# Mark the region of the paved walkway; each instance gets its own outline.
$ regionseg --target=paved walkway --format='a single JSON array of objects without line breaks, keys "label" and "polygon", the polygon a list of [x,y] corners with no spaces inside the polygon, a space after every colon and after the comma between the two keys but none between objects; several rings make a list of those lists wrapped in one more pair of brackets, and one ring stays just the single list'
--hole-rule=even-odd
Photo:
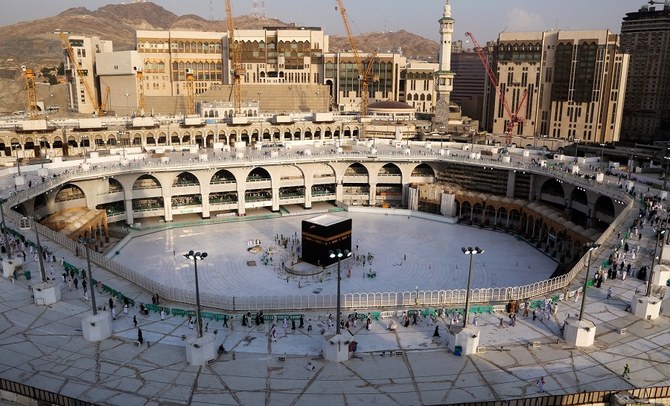
[{"label": "paved walkway", "polygon": [[[500,314],[478,315],[483,353],[468,357],[457,357],[446,350],[446,327],[444,319],[438,322],[441,337],[433,337],[435,326],[426,320],[395,332],[385,331],[386,320],[375,321],[368,332],[360,324],[352,330],[359,349],[353,360],[340,364],[326,363],[319,356],[324,314],[307,314],[306,324],[313,325],[313,330],[280,328],[277,343],[268,339],[269,324],[243,328],[237,320],[234,330],[212,322],[209,327],[228,351],[208,367],[187,366],[182,336],[191,334],[185,318],[169,316],[164,322],[155,314],[140,316],[135,308],[114,322],[114,336],[96,345],[82,339],[80,318],[89,308],[80,290],[63,290],[63,300],[50,307],[34,306],[27,281],[0,280],[0,376],[95,403],[112,405],[205,404],[267,405],[416,404],[452,403],[539,396],[536,381],[544,375],[546,393],[553,394],[664,385],[670,380],[668,344],[670,340],[670,322],[666,316],[653,321],[640,320],[624,310],[635,289],[643,288],[643,282],[630,278],[608,282],[601,288],[589,288],[586,309],[587,317],[597,324],[596,345],[585,349],[572,348],[563,341],[560,327],[567,314],[578,314],[580,303],[570,299],[560,303],[558,314],[550,320],[519,319],[515,327],[499,327]],[[104,271],[95,268],[94,275],[128,296],[149,302],[150,294]],[[645,227],[634,269],[650,264],[653,241],[651,227]],[[607,245],[596,252],[592,262],[594,266],[605,259],[616,242],[616,232]],[[76,258],[47,242],[57,257],[64,256],[82,269],[85,265],[84,258]],[[146,343],[139,347],[134,344],[137,332],[132,323],[132,315],[137,315]],[[631,366],[630,379],[621,378],[625,363]],[[36,264],[29,260],[27,266],[34,276],[38,274]],[[612,287],[614,297],[606,299],[607,287]],[[305,367],[309,360],[317,366],[313,371]],[[108,296],[98,297],[98,304],[106,303]]]}]

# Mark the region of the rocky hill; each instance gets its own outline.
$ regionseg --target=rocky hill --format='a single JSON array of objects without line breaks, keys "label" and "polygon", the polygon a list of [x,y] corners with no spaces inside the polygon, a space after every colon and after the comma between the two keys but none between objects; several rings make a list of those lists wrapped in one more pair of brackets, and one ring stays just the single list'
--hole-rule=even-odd
[{"label": "rocky hill", "polygon": [[[82,7],[68,9],[56,16],[0,27],[0,67],[9,67],[24,64],[35,66],[53,65],[60,62],[61,48],[59,39],[55,32],[64,31],[79,35],[95,36],[114,41],[114,50],[126,50],[134,48],[135,29],[152,30],[183,30],[226,31],[226,21],[211,21],[195,15],[178,16],[152,2],[108,5],[92,11]],[[377,50],[381,52],[396,51],[401,48],[404,55],[421,59],[436,58],[438,43],[404,31],[389,33],[376,33],[364,34],[358,37],[358,42],[363,51]],[[255,29],[267,26],[286,26],[290,25],[275,19],[261,19],[250,16],[235,17],[235,27],[243,29]],[[333,36],[331,40],[331,51],[350,49],[347,39],[343,37]]]},{"label": "rocky hill", "polygon": [[[356,42],[361,51],[366,52],[372,52],[376,50],[381,53],[388,52],[400,52],[409,58],[437,62],[438,54],[438,43],[420,36],[402,30],[395,32],[381,32],[367,33],[356,37]],[[340,51],[349,51],[351,48],[348,38],[340,36],[330,36],[330,50],[335,52]]]}]

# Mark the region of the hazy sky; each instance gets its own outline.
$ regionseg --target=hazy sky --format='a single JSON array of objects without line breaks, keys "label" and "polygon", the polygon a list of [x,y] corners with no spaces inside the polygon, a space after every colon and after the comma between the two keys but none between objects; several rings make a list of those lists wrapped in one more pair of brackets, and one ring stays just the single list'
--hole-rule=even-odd
[{"label": "hazy sky", "polygon": [[[622,19],[626,12],[637,11],[646,0],[452,0],[453,16],[456,20],[454,40],[465,40],[464,32],[471,31],[481,43],[497,38],[497,34],[502,31],[535,31],[557,27],[561,29],[574,29],[601,28],[619,32]],[[437,20],[442,13],[445,0],[344,0],[355,35],[372,31],[395,31],[403,29],[434,40],[439,38]],[[265,0],[265,12],[268,17],[275,17],[286,22],[294,22],[299,25],[321,26],[329,34],[344,34],[344,29],[339,13],[335,8],[337,0]],[[91,10],[110,3],[123,3],[123,1],[105,0],[32,0],[26,3],[13,0],[0,0],[0,26],[55,15],[71,7],[85,7]],[[193,14],[208,18],[210,14],[210,0],[155,0],[154,2],[178,15]],[[234,15],[250,14],[255,0],[232,0]],[[218,20],[225,19],[225,0],[211,0],[213,17]]]}]

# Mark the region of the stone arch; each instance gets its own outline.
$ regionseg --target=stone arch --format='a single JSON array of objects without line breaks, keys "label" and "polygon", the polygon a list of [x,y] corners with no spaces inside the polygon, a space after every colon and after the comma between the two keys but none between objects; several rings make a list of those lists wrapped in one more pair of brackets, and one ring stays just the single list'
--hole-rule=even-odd
[{"label": "stone arch", "polygon": [[583,188],[579,187],[577,187],[573,189],[571,196],[571,201],[581,203],[585,205],[588,205],[588,196],[586,192]]},{"label": "stone arch", "polygon": [[402,175],[401,169],[394,163],[387,163],[381,167],[377,175]]},{"label": "stone arch", "polygon": [[58,203],[73,200],[82,199],[86,199],[84,191],[78,186],[74,184],[68,183],[60,188],[56,194],[55,198],[55,202]]},{"label": "stone arch", "polygon": [[179,135],[177,131],[173,131],[170,136],[170,144],[175,145],[179,145],[181,142]]},{"label": "stone arch", "polygon": [[496,226],[508,227],[509,225],[508,223],[509,213],[506,207],[499,207],[497,211],[497,219]]},{"label": "stone arch", "polygon": [[611,217],[615,217],[616,213],[615,206],[614,208],[614,203],[610,197],[603,195],[599,196],[594,205],[594,213],[601,213]]},{"label": "stone arch", "polygon": [[486,225],[495,225],[496,223],[497,212],[495,206],[488,204],[484,207],[483,219],[482,223]]},{"label": "stone arch", "polygon": [[421,163],[416,166],[412,169],[411,176],[415,177],[435,177],[435,171],[433,167],[426,163]]},{"label": "stone arch", "polygon": [[616,217],[616,211],[613,200],[607,196],[602,195],[597,198],[594,204],[592,217],[595,220],[592,225],[597,229],[603,230],[607,229],[611,223]]},{"label": "stone arch", "polygon": [[48,200],[47,195],[44,193],[41,194],[36,196],[33,203],[33,212],[36,212],[42,208],[47,206]]},{"label": "stone arch", "polygon": [[465,200],[460,204],[460,218],[463,220],[467,221],[471,221],[472,219],[472,205],[469,201]]},{"label": "stone arch", "polygon": [[189,172],[185,171],[180,173],[175,176],[172,185],[172,187],[199,186],[201,185],[197,177],[193,174]]},{"label": "stone arch", "polygon": [[549,179],[543,183],[541,187],[541,194],[546,194],[563,198],[565,194],[563,187],[562,182],[560,182],[556,179]]},{"label": "stone arch", "polygon": [[210,130],[210,131],[207,132],[207,136],[205,139],[205,145],[208,147],[206,148],[211,148],[214,144],[215,139],[213,138],[215,137],[214,133],[215,132]]},{"label": "stone arch", "polygon": [[476,223],[482,223],[483,219],[484,209],[483,203],[477,202],[472,206],[472,221]]},{"label": "stone arch", "polygon": [[265,168],[259,167],[254,167],[248,174],[246,178],[247,183],[248,182],[259,181],[264,180],[262,181],[267,181],[271,180],[271,178],[270,174]]},{"label": "stone arch", "polygon": [[135,190],[145,189],[162,188],[162,186],[160,182],[157,178],[150,174],[143,174],[134,181],[132,189]]},{"label": "stone arch", "polygon": [[356,162],[351,164],[346,168],[344,172],[344,176],[362,176],[369,175],[368,170],[365,166],[360,163]]},{"label": "stone arch", "polygon": [[236,183],[237,181],[233,173],[225,169],[220,169],[211,176],[210,184],[232,183]]},{"label": "stone arch", "polygon": [[124,190],[123,185],[117,180],[111,177],[107,179],[107,193],[112,193],[123,192]]},{"label": "stone arch", "polygon": [[302,180],[304,184],[308,175],[305,171],[300,165],[294,164],[292,165],[288,165],[283,168],[283,173],[280,179],[283,180],[294,179],[298,177]]}]

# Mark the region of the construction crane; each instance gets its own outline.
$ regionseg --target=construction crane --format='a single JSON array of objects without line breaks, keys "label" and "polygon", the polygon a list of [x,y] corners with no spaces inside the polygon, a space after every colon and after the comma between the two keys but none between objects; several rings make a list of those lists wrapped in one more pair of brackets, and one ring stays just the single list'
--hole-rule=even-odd
[{"label": "construction crane", "polygon": [[226,0],[225,2],[227,26],[229,43],[229,50],[231,57],[231,65],[233,80],[233,97],[234,115],[237,116],[241,115],[241,78],[244,73],[241,61],[241,50],[238,43],[235,42],[235,29],[232,11],[231,0]]},{"label": "construction crane", "polygon": [[378,53],[375,51],[368,62],[367,67],[364,66],[354,37],[351,30],[346,10],[343,4],[342,0],[337,0],[340,12],[348,37],[349,42],[353,53],[359,76],[360,86],[360,116],[367,116],[368,101],[369,93],[368,95],[369,83],[374,80],[372,72],[373,63]]},{"label": "construction crane", "polygon": [[110,86],[106,86],[105,88],[105,92],[100,106],[100,110],[104,112],[107,112],[107,107],[110,103],[110,96],[111,90]]},{"label": "construction crane", "polygon": [[195,114],[195,94],[194,83],[195,79],[193,73],[191,69],[186,69],[186,91],[187,97],[186,108],[186,112],[187,116]]},{"label": "construction crane", "polygon": [[39,109],[38,109],[36,92],[35,87],[35,77],[33,69],[22,66],[22,69],[25,79],[28,104],[27,110],[29,119],[37,119],[39,114]]},{"label": "construction crane", "polygon": [[88,70],[82,68],[77,60],[73,49],[69,41],[68,34],[61,32],[60,37],[63,48],[65,49],[72,65],[76,71],[78,80],[83,84],[86,96],[91,102],[95,113],[99,116],[105,115],[105,112],[98,103],[97,99],[93,90],[86,79],[88,75]]},{"label": "construction crane", "polygon": [[520,116],[521,109],[527,98],[529,90],[525,89],[523,95],[514,112],[513,113],[503,91],[501,91],[499,82],[496,76],[488,62],[487,58],[483,49],[477,41],[472,33],[466,31],[466,35],[470,38],[481,61],[485,68],[491,83],[495,89],[499,97],[508,118],[505,131],[506,135],[506,145],[510,146],[513,135],[513,131],[516,126],[524,122],[525,118],[521,115]]}]

